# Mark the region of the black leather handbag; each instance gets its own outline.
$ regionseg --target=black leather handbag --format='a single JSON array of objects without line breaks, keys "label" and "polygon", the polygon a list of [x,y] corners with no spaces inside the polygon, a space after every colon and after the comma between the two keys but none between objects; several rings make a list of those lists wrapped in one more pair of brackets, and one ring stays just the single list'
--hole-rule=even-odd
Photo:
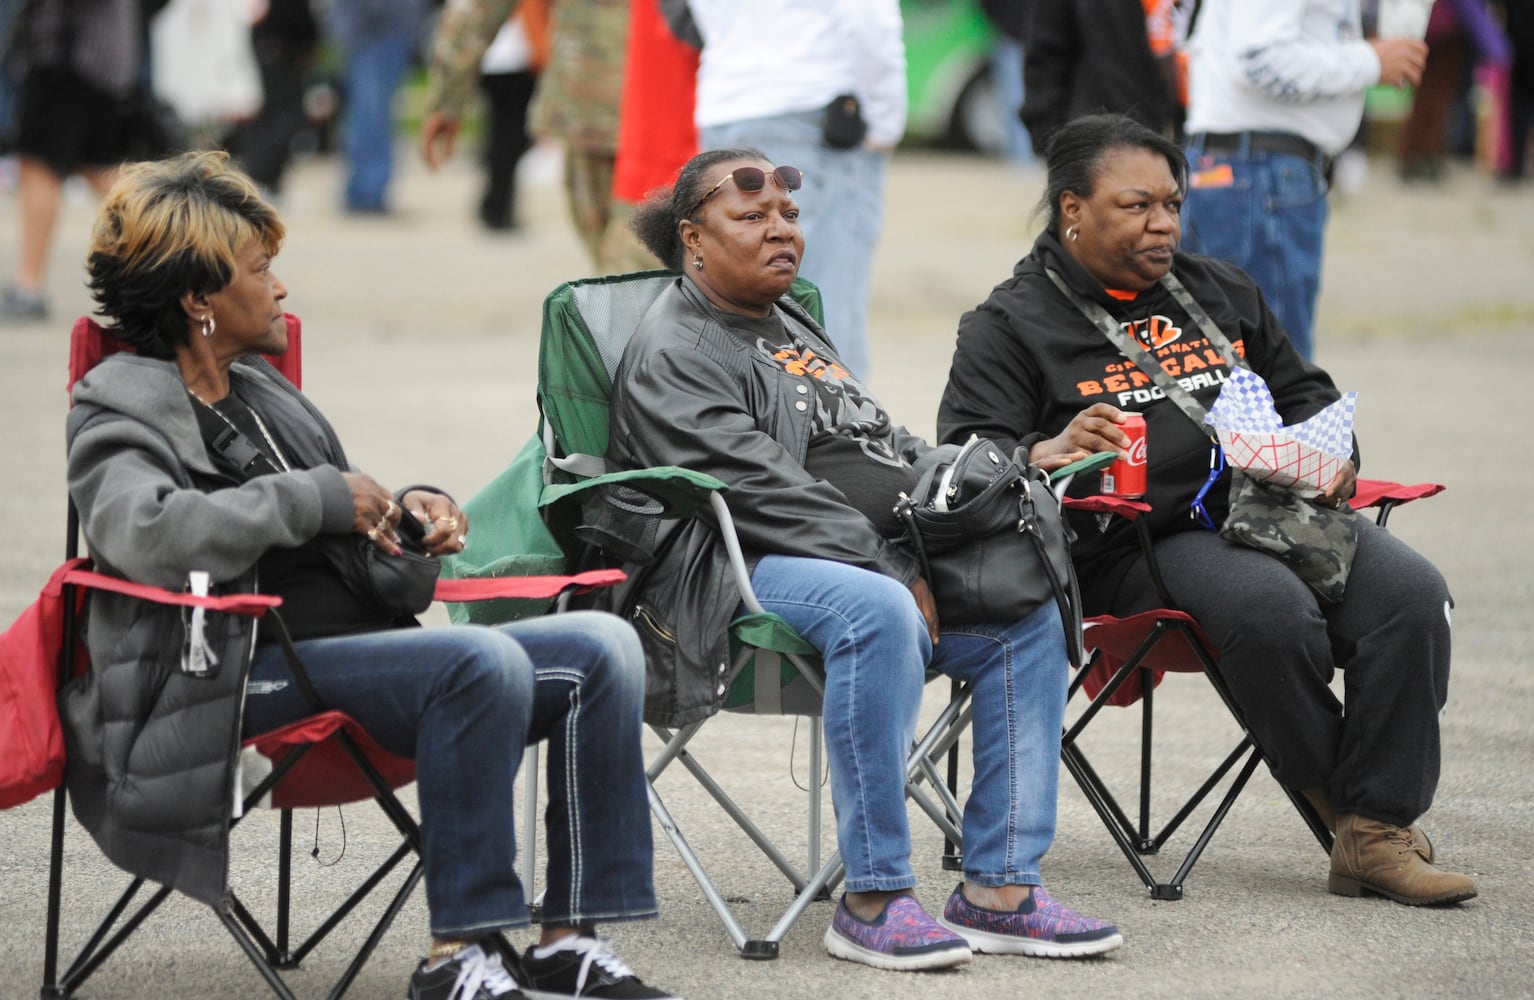
[{"label": "black leather handbag", "polygon": [[1073,665],[1080,665],[1081,612],[1077,583],[1070,556],[1071,535],[1045,473],[987,439],[972,437],[950,461],[942,461],[924,472],[911,494],[902,494],[895,511],[904,526],[935,598],[940,624],[1011,624],[1053,599],[1059,609]]},{"label": "black leather handbag", "polygon": [[[330,564],[343,584],[381,615],[379,624],[403,625],[411,616],[424,612],[433,601],[441,561],[426,552],[423,544],[424,528],[408,511],[399,521],[400,555],[385,554],[372,540],[355,533],[318,535],[310,543]],[[193,407],[210,456],[233,478],[240,482],[279,471],[253,441],[211,408],[200,404]],[[358,622],[341,620],[342,616],[327,617],[325,608],[308,607],[295,617],[294,638],[351,632]],[[333,621],[335,629],[323,628],[326,621]],[[322,625],[316,631],[312,622]]]}]

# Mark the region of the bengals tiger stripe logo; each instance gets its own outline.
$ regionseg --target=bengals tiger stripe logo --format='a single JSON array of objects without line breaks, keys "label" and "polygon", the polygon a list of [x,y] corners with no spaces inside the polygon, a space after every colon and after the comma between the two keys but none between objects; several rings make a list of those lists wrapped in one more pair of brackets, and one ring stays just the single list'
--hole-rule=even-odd
[{"label": "bengals tiger stripe logo", "polygon": [[1158,314],[1146,319],[1122,324],[1126,332],[1133,337],[1146,349],[1153,352],[1181,338],[1183,332],[1181,327],[1177,325],[1168,317]]}]

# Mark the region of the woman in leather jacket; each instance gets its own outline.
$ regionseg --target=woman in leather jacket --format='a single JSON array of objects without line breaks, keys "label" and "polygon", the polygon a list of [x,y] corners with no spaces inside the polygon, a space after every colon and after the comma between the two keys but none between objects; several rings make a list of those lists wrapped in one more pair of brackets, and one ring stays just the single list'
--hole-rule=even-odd
[{"label": "woman in leather jacket", "polygon": [[[1117,927],[1072,913],[1043,890],[1039,864],[1054,835],[1059,744],[1066,689],[1065,642],[1056,610],[1045,606],[1019,622],[949,628],[938,621],[933,597],[913,555],[899,541],[893,505],[916,482],[912,462],[931,449],[895,425],[813,320],[784,296],[798,272],[805,247],[792,194],[801,181],[798,169],[770,164],[756,149],[700,153],[683,167],[673,188],[649,199],[633,223],[650,250],[680,275],[648,312],[626,348],[614,380],[608,458],[615,468],[679,465],[722,479],[758,599],[818,648],[826,671],[824,722],[846,888],[824,941],[832,956],[889,969],[945,968],[969,962],[973,950],[1054,956],[1098,955],[1122,943]],[[964,819],[965,877],[935,921],[914,898],[903,772],[929,666],[974,685],[975,776]],[[694,523],[648,574],[637,600],[681,639],[700,622],[720,625],[702,641],[719,644],[740,600],[727,576],[717,533]],[[720,662],[694,650],[681,656],[650,643],[651,675],[711,679]]]}]

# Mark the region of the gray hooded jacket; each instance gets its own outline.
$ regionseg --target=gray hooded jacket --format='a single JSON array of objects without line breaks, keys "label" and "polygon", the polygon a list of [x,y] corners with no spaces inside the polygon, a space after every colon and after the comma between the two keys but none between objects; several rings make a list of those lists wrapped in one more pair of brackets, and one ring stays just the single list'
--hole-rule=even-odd
[{"label": "gray hooded jacket", "polygon": [[[87,546],[99,570],[145,584],[182,590],[191,571],[206,570],[220,593],[254,591],[257,561],[268,549],[300,545],[321,534],[351,531],[353,503],[341,470],[349,468],[333,430],[311,403],[262,359],[243,359],[230,367],[233,387],[292,449],[295,470],[236,484],[219,473],[209,458],[183,381],[173,363],[119,354],[104,361],[75,386],[67,428],[69,491],[80,515]],[[257,623],[241,616],[210,614],[206,636],[219,663],[206,677],[180,670],[185,630],[180,609],[101,592],[90,599],[86,633],[92,668],[65,688],[60,704],[68,746],[66,778],[75,815],[114,864],[214,905],[224,896],[228,867],[228,841],[244,692]]]}]

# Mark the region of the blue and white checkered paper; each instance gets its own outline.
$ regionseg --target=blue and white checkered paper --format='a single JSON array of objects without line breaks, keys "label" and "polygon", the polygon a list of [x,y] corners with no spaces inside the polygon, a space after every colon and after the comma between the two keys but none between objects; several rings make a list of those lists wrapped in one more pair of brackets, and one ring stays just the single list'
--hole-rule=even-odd
[{"label": "blue and white checkered paper", "polygon": [[1305,491],[1325,489],[1351,454],[1356,392],[1350,392],[1320,412],[1295,425],[1284,427],[1264,379],[1245,368],[1232,371],[1209,413],[1209,423],[1216,431],[1229,464],[1259,479]]}]

